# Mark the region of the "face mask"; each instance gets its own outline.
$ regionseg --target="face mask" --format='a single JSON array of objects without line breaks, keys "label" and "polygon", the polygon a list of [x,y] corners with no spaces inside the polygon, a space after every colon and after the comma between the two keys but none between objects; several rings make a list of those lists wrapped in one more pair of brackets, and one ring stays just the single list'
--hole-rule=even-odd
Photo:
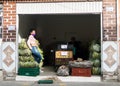
[{"label": "face mask", "polygon": [[35,34],[32,34],[32,36],[35,36]]}]

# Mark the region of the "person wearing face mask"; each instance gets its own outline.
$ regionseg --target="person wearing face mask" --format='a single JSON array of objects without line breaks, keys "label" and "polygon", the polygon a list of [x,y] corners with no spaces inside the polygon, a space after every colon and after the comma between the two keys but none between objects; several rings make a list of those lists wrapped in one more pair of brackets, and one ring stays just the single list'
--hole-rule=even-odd
[{"label": "person wearing face mask", "polygon": [[28,46],[30,49],[32,53],[34,58],[35,58],[36,62],[40,63],[42,59],[41,55],[37,48],[39,45],[36,41],[37,41],[35,37],[36,33],[35,29],[31,29],[30,32],[30,34],[27,41]]}]

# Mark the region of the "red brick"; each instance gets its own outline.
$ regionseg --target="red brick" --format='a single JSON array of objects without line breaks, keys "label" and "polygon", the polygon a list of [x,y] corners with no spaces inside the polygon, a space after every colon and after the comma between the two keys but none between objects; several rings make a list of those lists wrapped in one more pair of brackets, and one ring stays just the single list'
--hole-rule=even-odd
[{"label": "red brick", "polygon": [[3,35],[10,35],[10,33],[3,33]]},{"label": "red brick", "polygon": [[8,43],[10,40],[11,39],[7,39]]},{"label": "red brick", "polygon": [[5,42],[6,42],[6,39],[3,38],[2,41]]},{"label": "red brick", "polygon": [[17,41],[16,40],[15,38],[10,40],[13,42]]},{"label": "red brick", "polygon": [[10,25],[10,22],[3,22],[5,26],[6,25]]},{"label": "red brick", "polygon": [[16,9],[16,7],[12,7],[14,8],[8,8],[8,10],[10,10],[15,11]]},{"label": "red brick", "polygon": [[7,28],[3,28],[3,31],[7,31],[9,29]]},{"label": "red brick", "polygon": [[3,35],[2,38],[5,39],[8,37],[5,35]]},{"label": "red brick", "polygon": [[13,33],[12,34],[12,35],[16,35],[16,32],[15,32]]},{"label": "red brick", "polygon": [[16,10],[14,11],[11,12],[15,14],[16,14]]},{"label": "red brick", "polygon": [[9,11],[4,11],[4,14],[11,13],[11,11],[7,10]]},{"label": "red brick", "polygon": [[[103,26],[105,30],[109,30],[109,32],[104,32],[104,35],[103,33],[104,37],[103,39],[106,40],[113,41],[117,40],[117,31],[116,27],[117,29],[116,24],[116,20],[117,22],[116,17],[116,1],[114,0],[103,0],[103,4],[104,8],[103,13]],[[106,7],[109,7],[107,6],[111,6],[115,9],[114,10],[109,12],[107,10],[106,12]],[[105,36],[105,35],[108,35],[108,40]],[[113,33],[114,31],[114,35]]]},{"label": "red brick", "polygon": [[[80,1],[78,2],[82,1],[80,2],[87,1],[91,2],[94,1],[103,1],[101,0],[12,0],[11,2],[15,1],[18,2],[58,2],[63,1],[61,2],[67,1],[65,2],[70,1]],[[0,0],[3,1],[5,0]],[[14,3],[13,2],[13,4],[14,4]]]},{"label": "red brick", "polygon": [[11,33],[15,33],[17,31],[11,30],[7,32]]},{"label": "red brick", "polygon": [[8,38],[14,38],[15,40],[16,36],[8,36]]}]

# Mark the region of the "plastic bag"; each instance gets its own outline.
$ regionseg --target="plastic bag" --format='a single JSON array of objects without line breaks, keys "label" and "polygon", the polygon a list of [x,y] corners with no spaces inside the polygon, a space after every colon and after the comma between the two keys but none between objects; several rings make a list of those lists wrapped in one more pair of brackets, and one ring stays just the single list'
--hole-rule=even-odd
[{"label": "plastic bag", "polygon": [[68,76],[69,74],[69,68],[67,66],[63,65],[59,67],[57,71],[57,75],[62,76]]}]

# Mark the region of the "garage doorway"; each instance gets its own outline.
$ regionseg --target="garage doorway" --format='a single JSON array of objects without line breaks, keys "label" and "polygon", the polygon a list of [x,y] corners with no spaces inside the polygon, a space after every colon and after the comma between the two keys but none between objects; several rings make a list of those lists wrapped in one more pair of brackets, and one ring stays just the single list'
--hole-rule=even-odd
[{"label": "garage doorway", "polygon": [[88,2],[80,2],[74,3],[76,2],[72,2],[68,3],[21,3],[23,4],[19,3],[17,5],[17,31],[18,29],[17,34],[22,38],[26,38],[28,35],[29,29],[34,27],[37,28],[38,35],[37,36],[45,53],[45,64],[48,65],[53,65],[53,63],[52,61],[54,57],[54,54],[51,53],[51,50],[54,50],[55,44],[60,43],[65,43],[69,42],[71,37],[73,36],[76,37],[76,40],[80,41],[83,47],[81,48],[83,53],[81,54],[81,58],[88,59],[89,54],[88,47],[89,42],[96,39],[100,40],[101,43],[102,41],[101,42],[102,36],[102,13],[102,3],[100,2],[94,2],[96,3]]},{"label": "garage doorway", "polygon": [[63,15],[65,14],[53,15],[42,15],[28,14],[24,15],[19,15],[19,34],[21,38],[28,38],[30,28],[36,28],[37,30],[37,36],[36,36],[39,41],[44,52],[45,62],[43,62],[47,65],[54,65],[52,60],[54,60],[54,53],[52,54],[51,50],[53,50],[54,51],[57,47],[58,44],[66,44],[69,42],[70,42],[71,37],[75,37],[78,42],[79,40],[80,44],[80,53],[79,58],[81,58],[85,60],[88,60],[89,58],[89,50],[90,42],[94,40],[101,40],[101,15],[99,14],[71,14]]}]

